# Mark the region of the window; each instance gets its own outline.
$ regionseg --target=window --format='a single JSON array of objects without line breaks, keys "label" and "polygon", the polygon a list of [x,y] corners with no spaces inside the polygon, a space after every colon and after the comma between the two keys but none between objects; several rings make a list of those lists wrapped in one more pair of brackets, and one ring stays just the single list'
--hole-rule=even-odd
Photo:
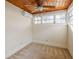
[{"label": "window", "polygon": [[68,11],[68,23],[73,26],[73,16],[72,11],[71,9],[69,13]]},{"label": "window", "polygon": [[54,16],[45,16],[44,18],[43,16],[42,22],[43,24],[48,23],[54,23]]},{"label": "window", "polygon": [[33,23],[36,24],[65,24],[66,22],[65,18],[65,14],[61,14],[51,15],[47,14],[49,15],[45,15],[41,16],[43,15],[37,15],[39,16],[36,15],[33,20]]},{"label": "window", "polygon": [[38,16],[33,18],[35,19],[33,20],[34,24],[41,24],[41,18],[42,17]]},{"label": "window", "polygon": [[59,14],[61,15],[56,15],[55,18],[55,23],[60,24],[66,23],[65,18],[65,13],[64,15],[62,14],[63,15]]}]

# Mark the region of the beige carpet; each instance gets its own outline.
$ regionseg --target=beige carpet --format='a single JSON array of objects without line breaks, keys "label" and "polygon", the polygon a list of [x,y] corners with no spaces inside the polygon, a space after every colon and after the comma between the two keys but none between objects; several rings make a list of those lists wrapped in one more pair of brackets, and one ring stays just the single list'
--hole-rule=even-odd
[{"label": "beige carpet", "polygon": [[33,43],[25,47],[21,50],[19,51],[15,54],[8,58],[9,59],[72,59],[67,49],[60,48],[54,47],[49,46],[41,44],[39,44]]}]

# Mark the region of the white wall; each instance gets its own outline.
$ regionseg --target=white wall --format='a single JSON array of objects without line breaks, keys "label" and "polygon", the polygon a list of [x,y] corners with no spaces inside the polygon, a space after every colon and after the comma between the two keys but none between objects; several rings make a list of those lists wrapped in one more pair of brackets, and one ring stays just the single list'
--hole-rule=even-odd
[{"label": "white wall", "polygon": [[67,26],[65,25],[51,24],[36,24],[38,25],[33,25],[33,42],[47,44],[52,46],[63,47],[61,48],[66,48],[66,42],[67,36],[66,38],[67,30]]},{"label": "white wall", "polygon": [[[67,43],[67,47],[72,57],[73,55],[73,27],[68,21],[68,38]],[[68,13],[73,9],[72,5],[72,3],[68,9],[67,13]],[[68,18],[67,20],[69,20]]]},{"label": "white wall", "polygon": [[73,31],[71,26],[69,24],[68,26],[68,38],[67,43],[67,47],[71,55],[72,57],[73,55]]},{"label": "white wall", "polygon": [[31,18],[32,20],[32,15],[27,13],[27,16],[26,17],[21,14],[21,12],[22,10],[16,7],[8,2],[6,2],[6,9],[5,7],[6,11],[6,15],[5,13],[6,18],[5,23],[6,23],[5,26],[6,27],[5,30],[6,33],[5,34],[6,38],[5,36],[6,40],[6,57],[8,57],[15,53],[25,46],[31,42],[32,42],[32,27],[31,20],[32,22]]},{"label": "white wall", "polygon": [[[65,24],[33,24],[33,42],[45,44],[49,45],[54,46],[65,48],[66,48],[67,36],[67,25]],[[59,14],[65,13],[65,11],[61,11],[57,12],[53,12],[51,13],[49,12],[50,13],[40,14],[40,16],[48,15]],[[37,15],[37,14],[36,13],[36,15]],[[38,13],[38,15],[39,15],[39,14]]]}]

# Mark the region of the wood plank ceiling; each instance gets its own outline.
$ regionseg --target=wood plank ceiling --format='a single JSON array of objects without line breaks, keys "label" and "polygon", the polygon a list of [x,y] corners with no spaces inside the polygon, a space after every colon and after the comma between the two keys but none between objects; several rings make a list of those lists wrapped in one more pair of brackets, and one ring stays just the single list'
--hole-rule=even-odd
[{"label": "wood plank ceiling", "polygon": [[72,0],[6,0],[9,2],[22,9],[28,12],[33,14],[42,13],[54,11],[63,10],[67,10],[67,9],[72,2]]}]

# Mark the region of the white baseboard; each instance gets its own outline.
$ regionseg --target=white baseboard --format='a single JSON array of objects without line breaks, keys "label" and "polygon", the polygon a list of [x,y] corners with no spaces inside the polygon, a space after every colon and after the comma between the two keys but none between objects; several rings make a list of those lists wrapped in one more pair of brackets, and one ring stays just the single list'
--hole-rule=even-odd
[{"label": "white baseboard", "polygon": [[52,42],[40,41],[33,40],[34,43],[45,44],[51,46],[52,46],[63,48],[67,48],[65,43],[62,43]]}]

